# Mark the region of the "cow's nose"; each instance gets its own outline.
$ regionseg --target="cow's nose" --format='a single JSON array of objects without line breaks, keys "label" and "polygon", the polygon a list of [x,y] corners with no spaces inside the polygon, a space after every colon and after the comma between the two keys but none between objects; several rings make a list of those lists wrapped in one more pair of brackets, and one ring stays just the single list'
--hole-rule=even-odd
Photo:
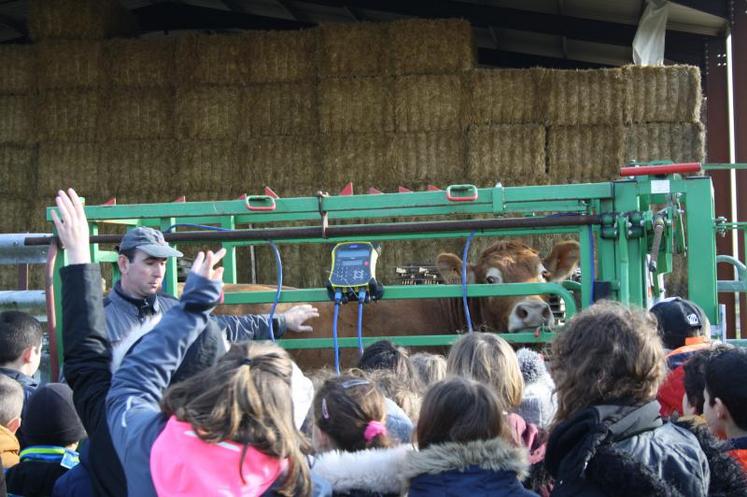
[{"label": "cow's nose", "polygon": [[526,328],[533,328],[544,325],[550,326],[554,324],[554,318],[550,307],[546,302],[539,300],[521,301],[515,306],[509,320],[509,331],[513,331]]}]

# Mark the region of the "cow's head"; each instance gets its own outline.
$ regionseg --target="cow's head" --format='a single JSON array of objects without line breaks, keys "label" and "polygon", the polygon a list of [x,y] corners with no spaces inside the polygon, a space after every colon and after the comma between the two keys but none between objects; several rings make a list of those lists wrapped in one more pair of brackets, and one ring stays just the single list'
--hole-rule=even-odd
[{"label": "cow's head", "polygon": [[[468,264],[467,269],[467,278],[469,283],[480,283],[491,284],[514,283],[553,282],[566,279],[576,268],[579,258],[579,244],[574,241],[566,241],[556,244],[547,258],[541,259],[537,251],[521,243],[510,241],[500,241],[487,248],[480,256],[476,264]],[[542,297],[536,295],[519,297],[493,297],[482,299],[480,307],[482,320],[489,328],[501,331],[514,331],[522,329],[554,324],[554,320],[550,307]],[[462,260],[456,255],[449,253],[441,253],[437,259],[438,268],[447,283],[461,283]]]}]

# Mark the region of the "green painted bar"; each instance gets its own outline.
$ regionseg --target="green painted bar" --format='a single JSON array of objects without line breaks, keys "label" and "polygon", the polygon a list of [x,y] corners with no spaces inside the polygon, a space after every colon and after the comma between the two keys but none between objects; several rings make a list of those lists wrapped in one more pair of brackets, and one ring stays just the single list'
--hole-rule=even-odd
[{"label": "green painted bar", "polygon": [[715,211],[712,186],[710,179],[703,177],[691,177],[688,181],[688,189],[686,201],[686,214],[687,232],[691,234],[699,233],[699,236],[688,236],[688,286],[689,298],[699,304],[705,311],[711,323],[719,323],[717,292],[716,251],[715,232],[711,229],[703,229],[712,225],[715,217]]},{"label": "green painted bar", "polygon": [[[381,340],[388,340],[398,345],[410,347],[427,346],[447,346],[452,344],[462,336],[458,334],[448,335],[388,336],[363,337],[364,347]],[[288,350],[313,349],[324,349],[333,347],[333,338],[307,338],[305,339],[281,339],[276,342]],[[538,334],[532,332],[496,333],[510,343],[525,344],[547,343],[552,340],[556,334],[552,332],[543,331]],[[358,337],[343,337],[338,339],[340,348],[358,348]]]}]

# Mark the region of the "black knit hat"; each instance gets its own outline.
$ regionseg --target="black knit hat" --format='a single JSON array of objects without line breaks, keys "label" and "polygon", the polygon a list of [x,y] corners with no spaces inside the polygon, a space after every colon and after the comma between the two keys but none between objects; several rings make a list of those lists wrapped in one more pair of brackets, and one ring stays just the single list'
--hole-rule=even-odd
[{"label": "black knit hat", "polygon": [[86,433],[75,409],[73,401],[73,393],[68,385],[61,383],[49,383],[37,388],[28,400],[24,410],[22,421],[23,430],[26,446],[43,445],[66,446],[86,438]]},{"label": "black knit hat", "polygon": [[703,311],[698,305],[690,301],[678,297],[674,297],[658,302],[649,310],[657,317],[659,334],[665,347],[669,349],[675,349],[684,345],[686,337],[701,336],[706,320]]}]

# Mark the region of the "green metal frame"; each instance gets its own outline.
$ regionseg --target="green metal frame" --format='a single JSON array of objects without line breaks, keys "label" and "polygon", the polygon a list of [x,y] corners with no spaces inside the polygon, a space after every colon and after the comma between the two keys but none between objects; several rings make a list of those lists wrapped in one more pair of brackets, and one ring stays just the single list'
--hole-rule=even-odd
[{"label": "green metal frame", "polygon": [[[701,305],[712,322],[718,323],[713,191],[709,177],[682,177],[675,174],[664,177],[641,176],[618,181],[589,184],[480,188],[462,184],[451,188],[455,191],[466,191],[474,200],[448,198],[445,191],[363,195],[283,198],[268,200],[263,196],[224,201],[92,206],[85,206],[92,234],[96,234],[102,224],[120,224],[127,227],[150,226],[165,229],[177,224],[202,224],[237,230],[249,224],[255,229],[305,222],[307,226],[321,226],[323,216],[333,225],[354,222],[371,223],[416,217],[469,219],[476,217],[540,216],[607,215],[607,224],[588,226],[563,226],[536,228],[479,230],[474,236],[516,236],[546,234],[565,234],[577,236],[581,246],[580,263],[582,278],[581,285],[549,283],[490,285],[479,284],[467,285],[470,297],[545,294],[555,294],[564,299],[568,316],[576,312],[575,299],[568,287],[579,293],[581,306],[586,307],[594,301],[594,287],[602,281],[610,291],[609,298],[646,307],[657,288],[658,275],[671,271],[672,254],[686,249],[698,257],[689,257],[689,296]],[[273,239],[276,244],[453,238],[466,238],[471,232],[467,229],[440,233],[407,233],[391,235]],[[462,295],[461,285],[412,286],[387,286],[384,299],[439,298],[456,298]],[[663,215],[666,225],[657,259],[657,273],[648,279],[646,257],[652,246],[654,218]],[[227,252],[224,277],[225,283],[236,283],[236,247],[267,243],[254,240],[224,242]],[[283,291],[280,302],[319,302],[329,299],[325,288]],[[405,345],[444,345],[456,339],[456,335],[392,337],[395,342]],[[226,304],[271,302],[275,292],[226,293]],[[310,338],[279,341],[288,348],[313,348],[331,346],[331,340]],[[503,334],[508,340],[527,342],[544,342],[552,339],[553,333],[544,331],[538,335],[533,333]],[[91,250],[93,261],[115,265],[115,278],[117,253],[93,244]],[[171,259],[167,268],[164,290],[174,294],[176,287],[176,261]],[[60,281],[56,271],[57,313],[61,316]],[[342,346],[355,346],[352,340],[341,339]],[[63,251],[56,265],[63,266],[65,259]],[[258,206],[273,210],[248,210]],[[61,325],[58,338],[61,344]]]}]

